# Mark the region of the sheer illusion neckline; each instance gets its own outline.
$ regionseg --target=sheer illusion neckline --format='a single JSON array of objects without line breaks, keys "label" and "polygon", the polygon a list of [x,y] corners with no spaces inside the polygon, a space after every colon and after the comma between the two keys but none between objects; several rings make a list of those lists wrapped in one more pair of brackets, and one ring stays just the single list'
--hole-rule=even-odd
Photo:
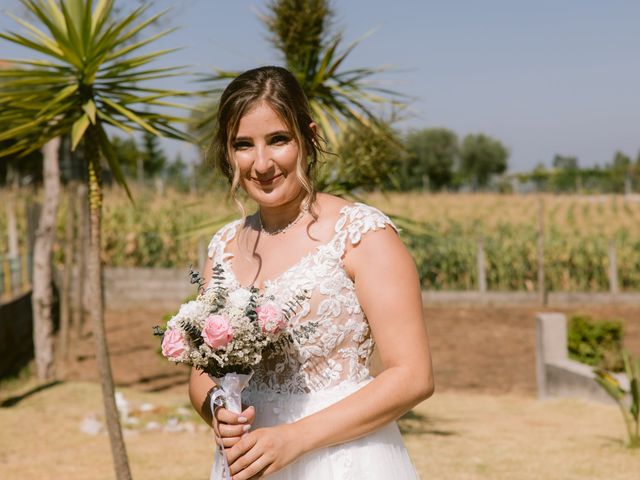
[{"label": "sheer illusion neckline", "polygon": [[[253,287],[257,288],[262,294],[271,286],[276,284],[287,274],[309,259],[312,258],[319,253],[320,249],[330,243],[330,241],[317,246],[316,249],[306,253],[285,270],[274,277],[262,280],[262,284],[259,288],[255,283],[249,285],[245,285],[241,283],[236,274],[232,262],[228,261],[224,256],[220,259],[226,271],[228,272],[233,283],[238,287],[246,289]],[[234,256],[233,254],[226,254]]]},{"label": "sheer illusion neckline", "polygon": [[331,238],[327,241],[315,246],[313,249],[299,257],[296,261],[283,271],[274,277],[262,280],[262,284],[259,288],[253,283],[249,285],[242,284],[236,274],[233,262],[226,259],[235,259],[235,254],[226,252],[227,243],[235,238],[238,234],[238,230],[241,221],[239,219],[234,226],[233,236],[225,241],[221,239],[221,251],[220,260],[225,270],[229,275],[231,280],[237,287],[247,289],[255,286],[262,294],[271,286],[275,285],[286,275],[297,268],[302,264],[319,254],[322,249],[326,248],[334,242],[339,232],[336,231],[336,227],[350,205],[347,205],[341,208],[338,219],[334,224],[334,232]]}]

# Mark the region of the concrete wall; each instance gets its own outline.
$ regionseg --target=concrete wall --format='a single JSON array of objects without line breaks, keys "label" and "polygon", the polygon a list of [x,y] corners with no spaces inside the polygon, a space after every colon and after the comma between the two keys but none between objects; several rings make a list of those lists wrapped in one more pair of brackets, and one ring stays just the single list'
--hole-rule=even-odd
[{"label": "concrete wall", "polygon": [[[146,302],[171,306],[181,303],[184,299],[196,291],[195,286],[189,283],[188,268],[105,268],[105,295],[109,308],[118,307],[131,307]],[[475,291],[423,291],[423,300],[426,305],[539,305],[539,295],[534,292],[487,292],[483,293]],[[617,304],[640,305],[640,293],[628,293],[612,294],[604,292],[592,293],[569,292],[550,292],[547,297],[549,305],[594,305]]]},{"label": "concrete wall", "polygon": [[[536,321],[536,371],[538,390],[538,397],[542,399],[558,397],[579,397],[605,403],[614,404],[614,400],[595,382],[595,376],[590,366],[569,359],[567,345],[567,320],[565,314],[555,313],[537,314]],[[629,386],[627,379],[624,375],[615,375],[623,388],[628,390]]]},{"label": "concrete wall", "polygon": [[[470,291],[423,291],[423,303],[433,305],[540,305],[539,295],[535,292],[500,292],[492,291],[488,292]],[[547,297],[547,305],[551,306],[570,305],[604,305],[611,304],[640,305],[640,293],[625,293],[613,294],[605,292],[590,293],[586,292],[548,292]]]},{"label": "concrete wall", "polygon": [[187,297],[197,292],[197,286],[190,283],[189,269],[161,268],[104,268],[105,298],[107,308],[122,308],[139,307],[148,304],[165,307],[175,308]]}]

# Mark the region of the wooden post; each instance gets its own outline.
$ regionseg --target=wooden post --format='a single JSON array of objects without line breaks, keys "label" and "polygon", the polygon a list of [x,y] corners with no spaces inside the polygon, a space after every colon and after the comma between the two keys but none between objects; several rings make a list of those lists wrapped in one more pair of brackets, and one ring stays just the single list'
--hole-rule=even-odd
[{"label": "wooden post", "polygon": [[478,288],[481,293],[486,293],[487,289],[486,273],[485,268],[485,260],[484,245],[483,240],[481,237],[477,239],[477,274]]},{"label": "wooden post", "polygon": [[609,279],[610,293],[614,295],[619,294],[619,285],[617,265],[616,246],[614,237],[609,240],[608,256],[609,258]]},{"label": "wooden post", "polygon": [[545,207],[543,198],[539,196],[538,213],[538,247],[537,256],[538,278],[538,286],[539,300],[541,305],[546,306],[547,304],[547,295],[545,283],[544,258],[545,231],[544,220]]},{"label": "wooden post", "polygon": [[9,258],[18,258],[18,242],[17,227],[15,207],[15,201],[12,195],[10,194],[6,205],[7,223],[8,245],[9,248],[8,253]]}]

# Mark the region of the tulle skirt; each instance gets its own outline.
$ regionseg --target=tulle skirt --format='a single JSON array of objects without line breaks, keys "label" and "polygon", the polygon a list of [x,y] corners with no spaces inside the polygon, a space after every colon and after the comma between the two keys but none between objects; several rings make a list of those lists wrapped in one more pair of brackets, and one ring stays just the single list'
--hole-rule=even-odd
[{"label": "tulle skirt", "polygon": [[[342,444],[313,451],[299,458],[296,462],[267,477],[271,480],[413,480],[419,478],[413,466],[403,443],[397,424],[392,422],[365,436]],[[248,391],[243,394],[243,404],[256,406],[256,419],[252,428],[266,427],[292,422],[316,412],[344,398],[365,385],[366,381],[341,386],[307,394],[282,394]],[[215,464],[210,480],[217,480]]]}]

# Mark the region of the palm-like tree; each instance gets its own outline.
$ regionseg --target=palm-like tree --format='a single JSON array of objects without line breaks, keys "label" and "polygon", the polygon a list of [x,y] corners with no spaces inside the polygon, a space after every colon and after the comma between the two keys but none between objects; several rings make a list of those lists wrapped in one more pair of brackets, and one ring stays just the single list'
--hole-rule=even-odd
[{"label": "palm-like tree", "polygon": [[[329,0],[271,0],[267,6],[267,12],[259,16],[269,32],[268,39],[282,57],[285,66],[298,78],[309,101],[314,117],[332,148],[339,144],[339,135],[350,121],[375,129],[379,114],[372,109],[377,105],[390,105],[400,108],[405,106],[402,96],[390,90],[375,86],[371,81],[378,73],[386,71],[386,67],[343,69],[344,61],[363,39],[357,40],[343,50],[341,32],[333,33],[332,28],[333,11]],[[215,85],[235,78],[240,72],[217,70],[214,75],[205,77],[204,81],[213,81]],[[202,119],[205,124],[212,121],[212,116]]]},{"label": "palm-like tree", "polygon": [[147,6],[138,8],[122,18],[113,18],[114,0],[20,0],[25,8],[35,16],[39,24],[29,23],[19,18],[13,17],[23,28],[22,33],[0,33],[1,38],[32,50],[47,58],[36,60],[11,60],[11,67],[0,71],[0,141],[14,139],[9,147],[0,150],[0,157],[14,154],[25,155],[41,147],[51,139],[69,133],[73,150],[83,141],[88,174],[90,211],[90,232],[89,288],[92,293],[91,314],[107,422],[117,478],[122,479],[131,478],[114,396],[114,388],[106,342],[101,294],[101,273],[100,250],[102,196],[101,180],[101,158],[106,158],[115,179],[127,189],[120,167],[105,129],[106,124],[126,132],[141,131],[182,140],[191,139],[171,124],[185,119],[171,115],[166,108],[182,106],[169,101],[170,97],[183,96],[187,93],[147,87],[146,82],[153,79],[182,74],[179,68],[152,68],[149,63],[172,50],[142,53],[138,50],[171,31],[166,30],[142,39],[139,35],[165,12],[143,19]]}]

